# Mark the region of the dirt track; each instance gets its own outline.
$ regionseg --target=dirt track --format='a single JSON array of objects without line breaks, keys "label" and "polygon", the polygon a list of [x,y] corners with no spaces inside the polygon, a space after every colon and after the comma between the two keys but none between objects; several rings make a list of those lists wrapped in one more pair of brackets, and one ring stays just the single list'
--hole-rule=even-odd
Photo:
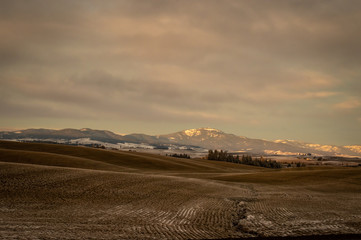
[{"label": "dirt track", "polygon": [[[151,168],[147,169],[147,156],[141,161],[137,170],[134,164],[126,164],[124,158],[129,157],[129,153],[122,155],[118,165],[116,160],[102,162],[94,158],[93,149],[89,153],[93,161],[98,161],[101,170],[96,170],[97,164],[93,162],[88,166],[83,161],[86,157],[85,152],[76,163],[65,157],[63,162],[57,160],[57,166],[44,166],[53,164],[48,155],[29,155],[25,158],[13,158],[13,152],[9,153],[7,145],[0,145],[3,149],[0,159],[0,238],[5,239],[90,239],[218,239],[247,237],[328,235],[349,234],[361,234],[361,195],[359,178],[361,171],[353,169],[338,170],[328,169],[327,173],[335,171],[340,177],[328,177],[315,183],[312,181],[292,182],[281,184],[270,184],[261,178],[270,174],[278,182],[277,175],[284,172],[263,171],[262,169],[237,166],[233,169],[231,164],[220,163],[203,160],[187,160],[191,162],[164,157]],[[110,163],[119,166],[113,171],[107,170]],[[75,155],[68,153],[77,148],[65,148],[66,156]],[[173,161],[170,171],[167,166],[167,161]],[[257,175],[258,182],[252,180],[252,173]],[[26,146],[17,145],[29,151],[35,151]],[[178,172],[172,167],[177,165],[181,168]],[[156,161],[157,156],[153,156],[149,161]],[[52,152],[45,147],[47,153]],[[107,151],[99,151],[101,155]]]}]

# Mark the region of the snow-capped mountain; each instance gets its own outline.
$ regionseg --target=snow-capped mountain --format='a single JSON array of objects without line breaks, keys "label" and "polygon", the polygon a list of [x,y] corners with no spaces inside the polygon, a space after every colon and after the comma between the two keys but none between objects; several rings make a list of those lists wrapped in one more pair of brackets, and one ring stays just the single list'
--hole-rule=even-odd
[{"label": "snow-capped mountain", "polygon": [[267,154],[271,155],[275,154],[280,155],[292,155],[312,153],[318,155],[342,155],[357,156],[361,155],[360,146],[357,145],[353,146],[346,146],[342,147],[336,146],[305,143],[291,140],[282,140],[270,141],[258,139],[253,139],[241,136],[237,136],[233,134],[229,134],[219,130],[210,128],[201,128],[197,129],[190,129],[166,135],[162,135],[163,138],[168,138],[170,142],[198,146],[205,148],[212,149],[226,149],[230,151],[241,151],[254,153]]},{"label": "snow-capped mountain", "polygon": [[169,134],[154,136],[143,134],[135,134],[121,135],[105,130],[94,130],[86,128],[81,130],[75,129],[52,130],[46,129],[30,129],[18,131],[6,131],[0,132],[0,139],[17,140],[41,140],[45,141],[54,140],[58,142],[69,143],[78,142],[87,142],[96,141],[111,144],[118,144],[118,146],[136,146],[140,148],[146,146],[145,148],[175,148],[194,148],[199,147],[203,149],[221,149],[231,151],[254,153],[272,155],[293,155],[310,153],[315,155],[332,156],[361,156],[361,145],[341,146],[314,144],[291,140],[282,140],[270,141],[258,139],[254,139],[227,133],[217,129],[207,128],[189,129]]},{"label": "snow-capped mountain", "polygon": [[197,129],[190,129],[170,134],[165,135],[161,135],[160,137],[168,139],[171,143],[175,143],[187,145],[192,145],[210,149],[218,149],[222,148],[223,149],[234,150],[233,145],[236,141],[237,143],[241,137],[231,134],[227,134],[219,130],[210,128],[201,128]]},{"label": "snow-capped mountain", "polygon": [[308,150],[309,152],[316,153],[323,155],[325,155],[325,153],[329,153],[331,155],[335,155],[356,156],[361,156],[361,145],[338,146],[334,145],[324,145],[320,144],[308,143],[300,141],[292,140],[277,140],[273,142],[286,144],[301,149]]}]

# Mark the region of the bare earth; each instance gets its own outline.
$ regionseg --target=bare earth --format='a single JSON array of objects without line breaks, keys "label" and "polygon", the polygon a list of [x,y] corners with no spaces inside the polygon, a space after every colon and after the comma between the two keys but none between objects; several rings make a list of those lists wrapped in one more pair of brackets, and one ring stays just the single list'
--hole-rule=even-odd
[{"label": "bare earth", "polygon": [[339,167],[321,167],[275,170],[197,159],[180,159],[141,153],[114,151],[58,145],[0,142],[0,239],[212,239],[273,237],[334,236],[350,236],[358,240],[361,233],[361,168]]}]

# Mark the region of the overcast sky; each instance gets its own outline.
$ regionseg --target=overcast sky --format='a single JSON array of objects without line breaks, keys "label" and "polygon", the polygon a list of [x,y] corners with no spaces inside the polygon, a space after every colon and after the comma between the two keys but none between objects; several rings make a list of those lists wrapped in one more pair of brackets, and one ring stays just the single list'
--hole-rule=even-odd
[{"label": "overcast sky", "polygon": [[309,142],[344,145],[361,144],[361,0],[311,0],[270,0],[201,1],[189,0],[175,1],[137,0],[121,1],[66,1],[2,0],[0,10],[0,127],[13,129],[32,128],[89,128],[110,130],[119,133],[140,132],[150,134],[169,133],[189,128],[211,127],[239,135],[270,140],[281,139],[294,139]]}]

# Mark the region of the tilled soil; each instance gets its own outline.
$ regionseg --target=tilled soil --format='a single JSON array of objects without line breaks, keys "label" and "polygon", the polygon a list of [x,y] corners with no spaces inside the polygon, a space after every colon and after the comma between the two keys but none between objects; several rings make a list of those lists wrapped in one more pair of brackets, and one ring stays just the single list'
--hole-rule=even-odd
[{"label": "tilled soil", "polygon": [[35,166],[23,164],[0,163],[1,169],[0,209],[1,217],[0,234],[1,238],[45,238],[77,239],[81,238],[108,239],[198,239],[248,236],[235,230],[232,220],[236,211],[236,203],[229,197],[240,195],[247,195],[248,190],[240,188],[228,187],[218,183],[205,180],[189,179],[165,176],[147,176],[149,175],[59,168],[55,167]]},{"label": "tilled soil", "polygon": [[[337,170],[342,178],[331,178],[315,183],[302,179],[302,183],[290,182],[283,184],[270,184],[266,182],[260,182],[263,171],[255,167],[253,172],[261,175],[256,181],[244,182],[251,170],[247,167],[242,174],[238,165],[232,173],[232,164],[228,164],[224,169],[224,162],[217,170],[217,163],[211,162],[207,167],[215,172],[195,172],[184,169],[180,172],[164,170],[157,171],[153,165],[152,171],[126,171],[126,166],[121,166],[114,171],[108,170],[108,166],[95,170],[97,163],[92,161],[91,169],[85,169],[60,166],[45,166],[46,159],[42,159],[42,165],[18,163],[23,159],[17,158],[15,163],[9,157],[6,162],[0,162],[0,239],[242,239],[329,239],[359,239],[361,232],[361,190],[358,173],[353,169],[351,174]],[[195,160],[190,164],[200,166],[209,162]],[[162,159],[163,165],[168,159]],[[173,165],[178,164],[175,159]],[[224,178],[228,181],[218,180]]]}]

